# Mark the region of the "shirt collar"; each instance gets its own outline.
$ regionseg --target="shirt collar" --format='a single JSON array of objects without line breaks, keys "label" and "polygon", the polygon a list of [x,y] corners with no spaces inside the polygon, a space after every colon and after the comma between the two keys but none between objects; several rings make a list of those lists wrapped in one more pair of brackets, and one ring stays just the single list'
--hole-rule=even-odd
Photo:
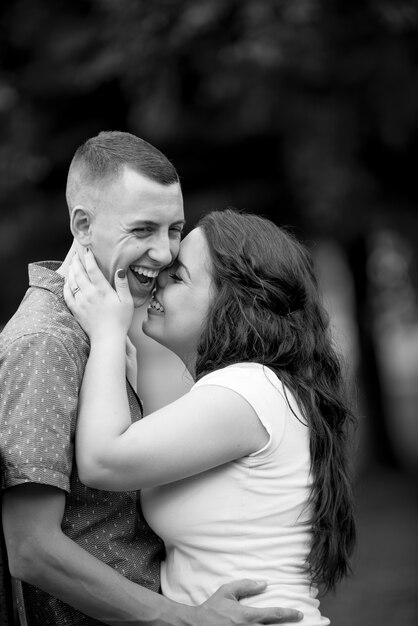
[{"label": "shirt collar", "polygon": [[32,263],[28,265],[29,281],[29,285],[32,287],[43,288],[55,294],[60,299],[64,302],[63,291],[64,284],[65,282],[64,277],[57,272],[62,263],[59,261],[42,261],[40,262]]}]

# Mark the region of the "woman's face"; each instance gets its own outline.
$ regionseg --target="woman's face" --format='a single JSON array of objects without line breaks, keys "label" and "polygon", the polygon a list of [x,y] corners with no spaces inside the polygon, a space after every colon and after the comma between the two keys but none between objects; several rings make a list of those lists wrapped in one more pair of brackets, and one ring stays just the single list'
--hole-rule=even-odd
[{"label": "woman's face", "polygon": [[198,343],[213,295],[213,287],[211,273],[211,262],[208,247],[202,230],[196,227],[181,243],[179,255],[173,265],[159,274],[157,281],[157,287],[148,309],[146,318],[143,323],[143,329],[146,334],[174,352],[190,367],[194,362]]}]

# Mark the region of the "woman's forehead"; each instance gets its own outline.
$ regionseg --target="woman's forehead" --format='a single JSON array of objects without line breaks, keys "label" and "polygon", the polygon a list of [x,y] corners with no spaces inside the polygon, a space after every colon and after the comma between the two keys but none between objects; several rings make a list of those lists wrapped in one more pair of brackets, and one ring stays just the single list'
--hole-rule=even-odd
[{"label": "woman's forehead", "polygon": [[206,240],[202,231],[200,228],[194,228],[182,241],[180,247],[180,255],[184,257],[190,257],[208,254],[208,249],[207,245]]},{"label": "woman's forehead", "polygon": [[199,228],[195,228],[185,237],[180,246],[179,256],[178,258],[180,263],[186,266],[191,274],[204,273],[209,273],[210,265],[211,267],[209,249],[203,231]]}]

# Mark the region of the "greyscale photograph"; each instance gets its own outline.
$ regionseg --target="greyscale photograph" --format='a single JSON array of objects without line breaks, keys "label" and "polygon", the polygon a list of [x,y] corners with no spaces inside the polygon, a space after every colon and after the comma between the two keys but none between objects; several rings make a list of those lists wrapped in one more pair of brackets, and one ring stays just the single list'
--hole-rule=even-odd
[{"label": "greyscale photograph", "polygon": [[308,626],[417,626],[418,611],[418,3],[409,0],[1,0],[0,17],[0,626],[251,626],[293,624]]}]

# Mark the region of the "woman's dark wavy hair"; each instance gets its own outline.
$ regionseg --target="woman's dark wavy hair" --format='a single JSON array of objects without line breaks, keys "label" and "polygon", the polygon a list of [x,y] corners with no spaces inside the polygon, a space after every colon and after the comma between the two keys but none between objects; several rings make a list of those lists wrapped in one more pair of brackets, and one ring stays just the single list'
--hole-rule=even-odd
[{"label": "woman's dark wavy hair", "polygon": [[310,430],[310,447],[313,484],[311,495],[313,536],[311,549],[306,566],[312,582],[326,591],[334,588],[337,582],[350,572],[349,558],[355,543],[355,529],[353,499],[348,460],[349,430],[356,420],[346,404],[341,366],[330,337],[328,317],[321,303],[310,253],[292,235],[265,218],[231,209],[207,213],[198,224],[204,234],[210,252],[215,294],[199,344],[195,372],[196,380],[212,371],[237,362],[256,362],[268,366],[294,395]]}]

